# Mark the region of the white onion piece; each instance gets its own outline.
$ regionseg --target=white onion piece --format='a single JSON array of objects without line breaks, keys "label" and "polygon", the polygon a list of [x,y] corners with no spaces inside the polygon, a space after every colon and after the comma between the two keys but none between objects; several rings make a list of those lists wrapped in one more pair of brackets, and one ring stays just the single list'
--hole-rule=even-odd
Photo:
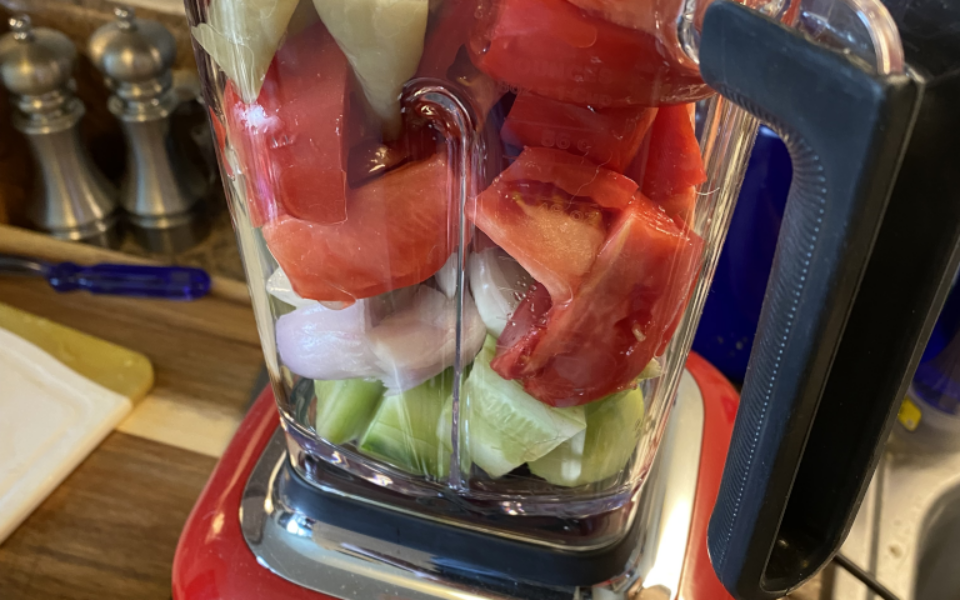
[{"label": "white onion piece", "polygon": [[284,364],[296,374],[313,379],[332,380],[379,376],[379,371],[367,337],[369,332],[365,305],[362,301],[342,310],[332,310],[317,304],[301,308],[280,317],[276,324],[277,347]]},{"label": "white onion piece", "polygon": [[470,284],[479,314],[491,335],[498,337],[502,334],[510,316],[517,307],[533,279],[512,257],[500,248],[490,248],[470,256],[468,264]]},{"label": "white onion piece", "polygon": [[[375,377],[383,381],[391,393],[398,393],[412,388],[438,374],[453,364],[456,344],[456,301],[431,287],[420,285],[379,297],[359,301],[343,310],[331,310],[316,302],[281,317],[276,323],[276,337],[279,354],[285,365],[296,374],[313,379],[332,380]],[[473,359],[483,344],[487,332],[471,296],[464,296],[462,354],[464,364]],[[393,308],[392,314],[383,314],[389,308]]]},{"label": "white onion piece", "polygon": [[267,279],[266,288],[269,294],[282,301],[297,308],[307,307],[317,305],[317,301],[303,298],[293,290],[291,282],[282,269],[279,268]]},{"label": "white onion piece", "polygon": [[455,252],[449,257],[445,263],[437,272],[434,276],[438,286],[447,298],[453,298],[456,292],[457,282],[457,253]]},{"label": "white onion piece", "polygon": [[[382,380],[391,393],[398,393],[412,388],[441,372],[453,364],[456,345],[456,302],[438,291],[426,286],[420,286],[416,297],[410,307],[387,318],[370,332],[369,339],[374,353],[383,372]],[[463,322],[463,335],[461,353],[463,363],[468,362],[478,353],[484,342],[485,328],[474,303],[468,294],[464,299]]]}]

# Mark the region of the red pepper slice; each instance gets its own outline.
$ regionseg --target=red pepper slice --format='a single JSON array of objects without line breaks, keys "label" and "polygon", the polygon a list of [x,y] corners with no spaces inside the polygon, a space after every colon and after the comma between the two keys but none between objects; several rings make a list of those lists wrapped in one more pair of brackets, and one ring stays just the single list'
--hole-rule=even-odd
[{"label": "red pepper slice", "polygon": [[349,194],[349,218],[342,223],[326,225],[283,215],[263,227],[263,235],[271,252],[289,278],[295,291],[303,297],[322,301],[352,303],[356,300],[419,283],[438,271],[454,249],[456,221],[449,207],[454,183],[445,156],[437,154],[429,160],[405,165],[372,180]]},{"label": "red pepper slice", "polygon": [[228,126],[247,180],[248,193],[256,227],[285,212],[297,218],[323,224],[337,223],[346,219],[347,159],[350,148],[358,142],[365,125],[363,110],[352,110],[353,75],[346,58],[322,23],[318,22],[287,41],[277,53],[268,71],[258,101],[249,105],[243,103],[231,84],[225,89],[224,102]]}]

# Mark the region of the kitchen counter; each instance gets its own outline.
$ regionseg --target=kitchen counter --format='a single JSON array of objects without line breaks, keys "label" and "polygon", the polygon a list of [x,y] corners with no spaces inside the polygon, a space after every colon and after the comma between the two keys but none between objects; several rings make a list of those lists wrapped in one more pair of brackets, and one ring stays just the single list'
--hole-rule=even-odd
[{"label": "kitchen counter", "polygon": [[[193,303],[184,303],[94,296],[84,293],[56,294],[42,280],[0,277],[0,301],[146,354],[152,362],[157,376],[154,388],[125,421],[60,485],[0,548],[0,597],[4,600],[150,600],[170,599],[170,569],[179,534],[196,498],[245,411],[262,364],[261,349],[244,285],[235,281],[215,279],[212,295]],[[0,226],[0,252],[16,250],[49,259],[85,262],[116,260],[116,253],[52,240],[46,237]],[[790,598],[809,600],[821,598],[817,580]]]}]

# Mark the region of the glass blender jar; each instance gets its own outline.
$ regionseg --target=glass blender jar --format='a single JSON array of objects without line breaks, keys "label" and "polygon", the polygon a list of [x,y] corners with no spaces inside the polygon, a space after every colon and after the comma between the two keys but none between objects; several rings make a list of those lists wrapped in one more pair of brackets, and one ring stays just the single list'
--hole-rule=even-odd
[{"label": "glass blender jar", "polygon": [[[722,59],[701,47],[711,2],[668,0],[617,3],[593,0],[188,0],[187,7],[224,180],[291,463],[304,482],[329,491],[345,480],[365,482],[364,493],[341,487],[336,493],[440,523],[565,552],[592,552],[620,542],[634,521],[637,495],[650,471],[676,392],[759,120],[705,83],[707,62]],[[896,32],[879,2],[773,1],[745,8],[718,1],[718,8],[775,26],[792,25],[806,39],[841,50],[873,75],[886,76],[903,68]]]}]

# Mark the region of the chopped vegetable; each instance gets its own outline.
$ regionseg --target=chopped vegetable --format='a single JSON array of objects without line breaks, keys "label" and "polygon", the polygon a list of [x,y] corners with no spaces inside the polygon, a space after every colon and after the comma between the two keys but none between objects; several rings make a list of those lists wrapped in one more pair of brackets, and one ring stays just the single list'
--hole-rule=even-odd
[{"label": "chopped vegetable", "polygon": [[226,119],[247,178],[249,201],[260,215],[253,224],[260,225],[284,213],[315,223],[334,224],[346,220],[347,160],[350,149],[364,134],[364,112],[351,107],[352,75],[345,57],[320,22],[291,38],[281,47],[266,77],[261,95],[255,102],[243,103],[231,85],[226,88],[224,98]]},{"label": "chopped vegetable", "polygon": [[440,423],[444,413],[444,406],[452,394],[453,376],[451,371],[447,371],[413,389],[397,395],[388,395],[383,398],[358,446],[360,451],[411,473],[439,479],[446,476],[449,471],[450,455],[449,442],[445,443],[440,439],[438,433],[443,430]]},{"label": "chopped vegetable", "polygon": [[505,142],[518,146],[536,146],[561,149],[588,158],[595,163],[609,169],[620,172],[633,160],[657,112],[656,108],[628,108],[597,110],[554,100],[526,92],[520,92],[514,102],[501,132]]},{"label": "chopped vegetable", "polygon": [[527,272],[509,255],[497,246],[471,255],[469,259],[469,280],[478,311],[490,335],[497,337],[501,335],[510,317],[515,311],[533,280]]},{"label": "chopped vegetable", "polygon": [[[384,374],[380,377],[392,392],[407,390],[434,376],[453,364],[456,351],[456,331],[457,321],[456,300],[426,286],[420,286],[410,306],[386,318],[369,332],[368,338],[379,369]],[[485,329],[473,301],[468,294],[463,299],[461,352],[462,364],[468,364],[481,348],[485,335]]]},{"label": "chopped vegetable", "polygon": [[649,33],[613,24],[603,18],[589,15],[566,0],[491,0],[492,4],[474,30],[470,45],[471,57],[480,70],[520,91],[527,91],[556,100],[600,109],[631,106],[649,106],[688,101],[705,97],[710,93],[700,78],[695,65],[664,59],[661,40]]},{"label": "chopped vegetable", "polygon": [[274,272],[268,279],[266,283],[266,289],[268,293],[279,300],[296,308],[301,308],[316,305],[318,301],[301,298],[297,293],[293,291],[292,286],[288,278],[282,269],[278,268]]},{"label": "chopped vegetable", "polygon": [[570,487],[599,482],[618,474],[626,465],[636,449],[639,442],[644,413],[644,402],[641,390],[631,388],[585,406],[586,428],[560,445],[548,454],[528,465],[531,472],[555,485]]},{"label": "chopped vegetable", "polygon": [[332,444],[341,444],[359,438],[367,429],[383,394],[384,388],[380,382],[359,379],[336,381],[324,381],[318,380],[314,382],[316,398],[316,431],[319,436]]},{"label": "chopped vegetable", "polygon": [[429,7],[428,0],[313,0],[321,19],[346,55],[358,78],[370,107],[382,122],[384,133],[390,139],[398,138],[401,128],[400,96],[403,86],[415,73],[422,54]]},{"label": "chopped vegetable", "polygon": [[560,410],[551,408],[531,397],[515,382],[506,381],[491,369],[490,365],[496,346],[494,338],[488,337],[470,372],[463,389],[465,434],[471,461],[492,477],[498,478],[526,462],[538,460],[585,428],[586,422],[582,408]]},{"label": "chopped vegetable", "polygon": [[448,220],[450,174],[444,156],[438,154],[429,160],[402,166],[351,191],[349,195],[350,216],[345,222],[334,225],[324,225],[283,215],[263,227],[264,238],[273,255],[289,278],[295,291],[304,298],[348,303],[421,282],[441,268],[454,248]]},{"label": "chopped vegetable", "polygon": [[257,99],[266,73],[299,0],[211,0],[207,10],[206,21],[190,29],[197,41],[236,86],[243,101],[251,103]]},{"label": "chopped vegetable", "polygon": [[553,406],[572,406],[588,403],[631,386],[650,360],[663,352],[684,310],[697,275],[703,241],[688,228],[681,228],[651,201],[638,194],[633,203],[623,210],[611,229],[593,266],[571,301],[562,303],[555,302],[545,311],[542,298],[538,307],[535,294],[530,294],[518,308],[517,314],[530,309],[534,318],[514,318],[507,324],[492,368],[506,378],[519,380],[526,391],[539,400]]},{"label": "chopped vegetable", "polygon": [[367,338],[369,325],[364,303],[360,302],[341,310],[331,310],[319,304],[298,309],[279,318],[276,324],[276,336],[278,352],[284,364],[294,373],[311,379],[334,380],[378,377],[381,373]]},{"label": "chopped vegetable", "polygon": [[[313,379],[334,380],[361,378],[376,378],[382,381],[392,394],[413,388],[454,364],[457,318],[456,301],[427,286],[417,286],[357,303],[341,310],[333,310],[316,303],[282,316],[277,320],[276,333],[278,350],[285,365],[296,374]],[[463,364],[469,363],[482,346],[485,335],[485,328],[470,295],[463,297],[461,353]]]},{"label": "chopped vegetable", "polygon": [[469,42],[471,29],[476,18],[475,16],[480,6],[480,0],[444,0],[443,4],[437,9],[435,17],[431,18],[430,26],[427,32],[423,53],[416,72],[417,77],[445,78],[457,58],[461,48]]},{"label": "chopped vegetable", "polygon": [[684,0],[568,0],[573,4],[610,22],[658,37],[661,41],[665,50],[675,47],[679,48],[677,24],[683,10]]},{"label": "chopped vegetable", "polygon": [[672,217],[678,217],[687,223],[691,223],[696,197],[696,187],[707,180],[688,105],[660,107],[643,148],[624,173],[641,184],[643,194],[658,204]]},{"label": "chopped vegetable", "polygon": [[545,286],[556,301],[570,298],[593,263],[607,232],[605,208],[621,208],[629,203],[637,186],[628,178],[563,151],[543,148],[526,148],[517,160],[495,180],[489,188],[477,197],[472,210],[468,206],[468,214],[478,227],[519,262],[534,278]]}]

